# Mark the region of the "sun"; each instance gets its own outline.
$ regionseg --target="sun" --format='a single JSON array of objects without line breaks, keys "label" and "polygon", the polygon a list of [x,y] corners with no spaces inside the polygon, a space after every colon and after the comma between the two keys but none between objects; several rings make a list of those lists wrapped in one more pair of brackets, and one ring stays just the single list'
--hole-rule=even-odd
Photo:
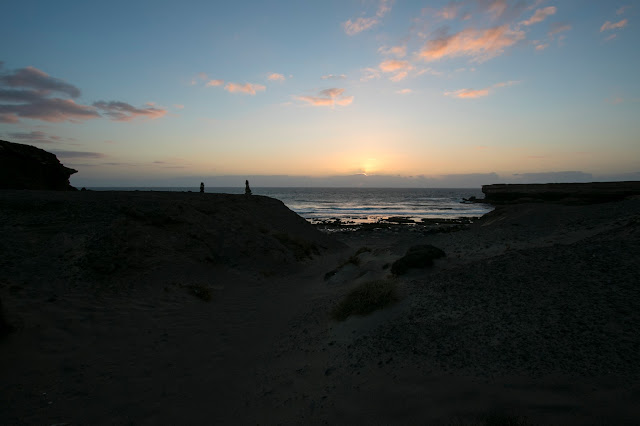
[{"label": "sun", "polygon": [[379,169],[379,165],[377,159],[373,158],[367,158],[362,162],[361,169],[363,173],[363,174],[367,175],[372,174],[378,171]]}]

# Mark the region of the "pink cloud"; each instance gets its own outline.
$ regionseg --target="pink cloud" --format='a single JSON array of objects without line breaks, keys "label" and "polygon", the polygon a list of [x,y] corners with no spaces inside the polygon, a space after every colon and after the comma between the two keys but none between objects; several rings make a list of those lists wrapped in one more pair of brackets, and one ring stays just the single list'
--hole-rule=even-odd
[{"label": "pink cloud", "polygon": [[396,82],[400,81],[404,79],[408,76],[408,72],[406,71],[402,71],[397,73],[391,77],[390,78],[391,81]]},{"label": "pink cloud", "polygon": [[443,7],[440,11],[436,12],[436,17],[446,20],[451,20],[456,18],[457,17],[460,6],[460,4],[453,3]]},{"label": "pink cloud", "polygon": [[509,25],[503,25],[483,30],[466,29],[455,34],[428,41],[426,45],[419,54],[426,60],[437,60],[448,57],[470,56],[476,61],[482,61],[490,59],[503,53],[504,49],[513,45],[526,37],[523,31],[509,29]]},{"label": "pink cloud", "polygon": [[403,89],[396,91],[396,93],[401,94],[409,94],[413,92],[411,89],[410,89],[407,88]]},{"label": "pink cloud", "polygon": [[556,7],[551,6],[540,9],[538,9],[531,18],[520,23],[526,26],[532,25],[543,21],[549,16],[554,15],[557,11]]},{"label": "pink cloud", "polygon": [[265,91],[266,87],[262,85],[258,84],[244,83],[246,84],[228,83],[227,84],[224,89],[231,93],[242,93],[251,95],[255,95],[259,91]]},{"label": "pink cloud", "polygon": [[621,20],[621,21],[614,23],[607,21],[601,26],[600,31],[601,32],[608,30],[621,29],[625,27],[629,21],[626,19]]},{"label": "pink cloud", "polygon": [[348,106],[353,102],[354,96],[343,96],[344,90],[343,88],[329,88],[331,89],[326,89],[319,92],[318,96],[298,96],[297,99],[306,102],[311,105],[316,106],[325,106],[334,107],[335,105],[342,106]]},{"label": "pink cloud", "polygon": [[403,70],[409,70],[413,68],[411,64],[407,61],[395,60],[387,60],[379,64],[379,68],[386,73],[391,72],[395,72]]},{"label": "pink cloud", "polygon": [[519,83],[519,81],[509,81],[497,83],[489,87],[481,89],[461,89],[454,91],[449,92],[445,92],[444,95],[461,99],[471,99],[488,96],[492,89],[512,86]]},{"label": "pink cloud", "polygon": [[284,81],[285,79],[284,75],[277,73],[272,73],[266,78],[271,81]]},{"label": "pink cloud", "polygon": [[209,80],[206,84],[207,87],[215,87],[220,86],[224,84],[224,80],[218,79],[211,79],[213,80]]},{"label": "pink cloud", "polygon": [[455,91],[449,92],[444,92],[445,96],[455,97],[463,99],[469,99],[487,96],[489,93],[489,88],[485,89],[481,89],[477,90],[471,89],[460,89]]},{"label": "pink cloud", "polygon": [[346,75],[344,74],[337,75],[329,74],[330,75],[325,75],[320,78],[323,80],[337,80],[346,79]]},{"label": "pink cloud", "polygon": [[537,44],[535,47],[536,50],[541,51],[547,48],[550,45],[547,43],[540,43],[542,44]]}]

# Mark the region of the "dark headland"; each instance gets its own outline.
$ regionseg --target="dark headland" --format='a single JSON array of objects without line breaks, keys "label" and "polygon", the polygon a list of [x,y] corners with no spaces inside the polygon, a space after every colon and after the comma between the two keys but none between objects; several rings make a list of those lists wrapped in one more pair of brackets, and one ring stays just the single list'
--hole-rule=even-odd
[{"label": "dark headland", "polygon": [[[590,197],[588,186],[563,186],[567,196],[546,195],[558,186],[485,186],[485,195],[497,208],[476,222],[457,227],[455,232],[410,232],[410,226],[398,226],[392,231],[363,230],[325,235],[276,200],[260,196],[199,193],[0,190],[0,299],[2,303],[0,349],[0,423],[7,424],[445,424],[638,424],[640,384],[640,202],[635,181],[616,184],[627,189],[612,198]],[[379,301],[371,288],[390,290],[385,303],[369,314],[336,319],[335,308],[359,287],[363,305]],[[395,261],[432,251],[434,246],[446,254],[392,275]],[[591,184],[592,191],[602,192],[601,184]]]}]

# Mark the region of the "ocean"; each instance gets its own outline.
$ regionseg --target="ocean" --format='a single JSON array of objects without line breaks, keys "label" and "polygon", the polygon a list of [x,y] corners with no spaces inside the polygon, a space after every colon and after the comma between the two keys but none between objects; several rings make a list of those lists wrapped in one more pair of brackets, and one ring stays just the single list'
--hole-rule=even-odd
[{"label": "ocean", "polygon": [[[263,188],[257,187],[252,189],[253,194],[267,196],[278,199],[299,215],[313,223],[338,219],[344,223],[374,223],[381,219],[392,217],[403,217],[417,221],[423,219],[452,219],[464,217],[479,217],[492,210],[491,205],[462,203],[464,197],[484,198],[480,188],[449,189],[441,188],[313,188]],[[139,187],[119,188],[112,187],[108,188],[88,188],[93,190],[188,191],[199,192],[199,187]],[[204,190],[208,193],[220,193],[243,194],[245,188],[233,188],[211,187]]]}]

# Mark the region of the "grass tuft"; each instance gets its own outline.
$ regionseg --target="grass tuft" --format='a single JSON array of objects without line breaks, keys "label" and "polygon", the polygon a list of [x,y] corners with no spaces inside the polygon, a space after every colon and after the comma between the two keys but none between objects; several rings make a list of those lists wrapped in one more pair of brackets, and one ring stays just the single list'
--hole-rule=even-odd
[{"label": "grass tuft", "polygon": [[358,286],[348,293],[342,301],[332,309],[331,316],[338,321],[343,321],[351,315],[366,315],[376,310],[381,309],[397,301],[397,291],[395,282],[388,280],[377,280],[364,283]]}]

